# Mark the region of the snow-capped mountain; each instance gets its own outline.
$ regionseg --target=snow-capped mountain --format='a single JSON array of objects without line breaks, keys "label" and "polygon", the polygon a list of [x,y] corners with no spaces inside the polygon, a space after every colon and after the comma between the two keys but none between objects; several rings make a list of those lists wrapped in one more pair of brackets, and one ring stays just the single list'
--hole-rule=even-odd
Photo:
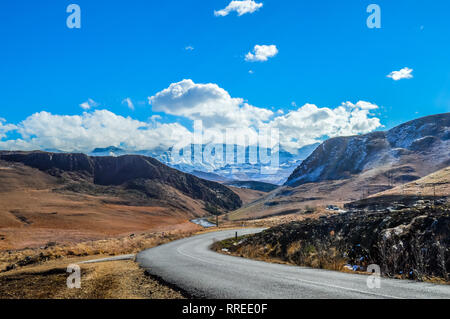
[{"label": "snow-capped mountain", "polygon": [[[166,164],[182,171],[191,173],[198,176],[205,174],[199,174],[198,172],[213,174],[228,180],[247,181],[257,181],[275,184],[282,184],[299,164],[312,153],[319,144],[313,144],[300,149],[294,154],[282,149],[277,153],[272,154],[272,150],[260,150],[258,147],[253,149],[249,147],[241,150],[242,154],[240,160],[238,160],[238,146],[234,145],[229,146],[225,145],[217,149],[222,150],[224,156],[215,156],[212,160],[205,157],[195,158],[195,145],[191,145],[191,156],[178,156],[169,151],[155,157]],[[227,161],[227,152],[233,152],[232,161]],[[264,154],[268,154],[268,158],[262,161],[260,151]],[[252,162],[250,152],[256,153]],[[199,147],[205,155],[205,146]],[[270,161],[276,158],[275,162],[266,162],[270,157]]]},{"label": "snow-capped mountain", "polygon": [[257,147],[249,147],[243,148],[236,145],[219,145],[191,145],[177,152],[172,149],[167,150],[139,151],[130,151],[117,147],[98,148],[92,151],[89,155],[94,156],[119,156],[127,154],[135,154],[153,157],[165,164],[177,169],[197,176],[203,178],[218,181],[257,181],[275,184],[283,184],[289,176],[298,165],[314,151],[318,144],[309,145],[300,149],[294,154],[282,149],[277,152],[272,154],[272,150],[268,149],[260,149]]}]

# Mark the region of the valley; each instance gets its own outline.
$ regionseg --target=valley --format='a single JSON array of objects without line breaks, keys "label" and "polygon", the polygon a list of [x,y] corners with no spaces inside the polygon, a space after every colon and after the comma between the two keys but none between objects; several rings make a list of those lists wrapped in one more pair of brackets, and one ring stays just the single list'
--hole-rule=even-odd
[{"label": "valley", "polygon": [[[352,272],[355,265],[362,272],[370,262],[382,264],[385,277],[448,283],[449,247],[448,237],[450,180],[450,113],[414,120],[387,131],[330,139],[321,144],[295,168],[282,186],[257,180],[232,180],[216,174],[196,171],[195,175],[172,168],[153,158],[141,155],[101,156],[67,153],[0,151],[0,281],[24,277],[27,272],[41,277],[42,267],[56,276],[45,276],[49,280],[61,280],[58,270],[61,264],[124,254],[137,254],[146,249],[166,244],[178,239],[224,230],[231,233],[236,229],[270,228],[255,235],[242,238],[225,247],[229,254],[261,260],[318,268]],[[140,280],[169,296],[176,298],[184,296],[160,283],[150,282],[139,274]],[[105,268],[92,266],[93,278],[104,275]],[[139,272],[130,263],[122,263],[131,276]],[[219,223],[219,227],[202,227],[201,219]],[[403,246],[401,253],[389,248]],[[85,296],[94,296],[94,288]],[[128,281],[127,285],[136,286],[136,282]],[[61,291],[62,297],[71,295]],[[113,295],[119,291],[104,292]],[[146,293],[139,290],[140,297]]]}]

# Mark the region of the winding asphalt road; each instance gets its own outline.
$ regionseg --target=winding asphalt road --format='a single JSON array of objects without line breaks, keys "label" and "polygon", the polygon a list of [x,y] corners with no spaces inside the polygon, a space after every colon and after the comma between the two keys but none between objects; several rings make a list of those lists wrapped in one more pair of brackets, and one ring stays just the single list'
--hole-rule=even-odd
[{"label": "winding asphalt road", "polygon": [[[214,240],[221,240],[235,236],[235,230],[214,232],[180,240],[141,252],[137,257],[137,261],[151,274],[158,277],[167,282],[180,288],[196,298],[238,299],[292,299],[315,298],[344,298],[348,299],[383,298],[422,298],[443,298],[450,299],[450,286],[421,283],[403,280],[381,279],[381,287],[373,289],[367,287],[367,276],[293,266],[268,263],[221,254],[214,252],[209,249]],[[238,230],[239,235],[254,233],[262,231],[261,229]]]}]

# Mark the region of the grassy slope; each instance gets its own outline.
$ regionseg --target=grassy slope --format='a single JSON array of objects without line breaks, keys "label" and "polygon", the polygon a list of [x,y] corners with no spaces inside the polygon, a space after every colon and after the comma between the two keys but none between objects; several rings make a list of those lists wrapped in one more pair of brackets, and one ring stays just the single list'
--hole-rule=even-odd
[{"label": "grassy slope", "polygon": [[426,176],[418,180],[404,185],[398,186],[390,190],[375,195],[372,197],[387,195],[406,195],[439,196],[446,196],[450,195],[450,166]]}]

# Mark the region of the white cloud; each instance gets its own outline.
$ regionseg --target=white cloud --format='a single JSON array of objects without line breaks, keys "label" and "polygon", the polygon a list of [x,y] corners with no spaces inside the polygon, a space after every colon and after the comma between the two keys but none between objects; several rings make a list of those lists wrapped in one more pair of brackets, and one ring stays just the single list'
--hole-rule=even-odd
[{"label": "white cloud", "polygon": [[131,99],[129,98],[127,98],[123,100],[122,103],[122,104],[126,104],[127,106],[130,110],[134,110],[135,108],[133,103]]},{"label": "white cloud", "polygon": [[99,104],[93,100],[89,98],[88,101],[84,102],[85,103],[80,104],[80,107],[84,109],[85,110],[89,110],[89,109],[97,107]]},{"label": "white cloud", "polygon": [[[328,137],[345,136],[367,133],[381,127],[380,120],[369,112],[378,109],[377,105],[365,101],[345,102],[335,108],[319,107],[313,104],[306,104],[284,114],[282,110],[275,111],[250,105],[244,99],[232,97],[227,91],[213,83],[198,84],[189,79],[172,84],[167,88],[149,98],[153,111],[179,116],[192,120],[202,120],[204,132],[203,143],[213,142],[218,143],[226,142],[224,138],[227,130],[231,130],[231,135],[239,145],[239,137],[242,143],[256,144],[259,129],[277,128],[280,133],[280,143],[283,148],[293,152],[303,146],[322,141]],[[58,149],[64,151],[74,151],[89,152],[98,147],[118,146],[131,151],[165,149],[182,144],[186,145],[192,143],[193,132],[180,124],[176,123],[163,124],[159,122],[163,117],[157,114],[144,121],[118,115],[106,110],[94,110],[78,115],[56,115],[46,112],[35,113],[16,125],[8,124],[0,118],[0,149],[32,150],[37,149]],[[4,140],[11,130],[21,137],[13,140]],[[242,137],[247,137],[248,142],[243,142]]]},{"label": "white cloud", "polygon": [[142,122],[128,117],[123,117],[106,110],[96,110],[91,113],[85,112],[81,115],[70,116],[66,115],[56,115],[46,112],[35,113],[17,125],[17,132],[21,135],[20,139],[5,141],[0,141],[0,149],[32,150],[37,149],[57,149],[63,151],[74,151],[89,152],[98,147],[120,146],[130,150],[151,150],[159,147],[168,148],[180,141],[190,142],[191,133],[184,127],[176,123],[168,124]]},{"label": "white cloud", "polygon": [[375,104],[361,100],[356,103],[346,102],[334,109],[318,107],[312,104],[307,104],[285,115],[281,112],[274,113],[267,109],[256,107],[244,102],[243,98],[232,98],[229,93],[215,84],[197,84],[190,80],[185,80],[170,85],[170,86],[149,99],[154,111],[163,112],[169,114],[186,117],[192,120],[202,120],[208,136],[220,135],[220,131],[224,132],[226,128],[238,129],[236,135],[256,136],[259,128],[279,128],[281,137],[281,144],[285,147],[292,150],[307,145],[322,141],[326,136],[330,137],[368,133],[380,127],[380,120],[369,112],[379,108]]},{"label": "white cloud", "polygon": [[254,74],[254,71],[253,70],[249,70],[249,74]]},{"label": "white cloud", "polygon": [[359,101],[355,104],[351,103],[352,102],[346,102],[342,104],[346,106],[347,106],[351,108],[359,108],[363,110],[374,110],[379,108],[379,106],[365,101]]},{"label": "white cloud", "polygon": [[387,77],[391,78],[396,81],[403,79],[409,79],[413,78],[412,71],[414,70],[407,67],[404,68],[398,71],[394,71],[390,73]]},{"label": "white cloud", "polygon": [[5,119],[4,118],[0,118],[0,140],[6,137],[6,133],[7,133],[16,129],[17,128],[15,125],[11,124],[7,124]]},{"label": "white cloud", "polygon": [[186,46],[185,49],[187,51],[193,51],[194,49],[194,47],[189,45],[190,46]]},{"label": "white cloud", "polygon": [[160,120],[163,118],[159,115],[153,115],[150,117],[150,121],[153,122],[157,122],[155,121]]},{"label": "white cloud", "polygon": [[90,103],[85,102],[81,104],[80,103],[80,107],[84,109],[85,110],[87,110],[91,108],[92,107],[88,104]]},{"label": "white cloud", "polygon": [[255,1],[251,0],[243,0],[241,1],[231,1],[226,8],[214,12],[215,16],[226,16],[232,12],[237,12],[238,16],[241,16],[248,13],[253,13],[263,7],[263,3],[256,3]]},{"label": "white cloud", "polygon": [[274,45],[255,45],[253,53],[250,52],[246,55],[245,60],[251,62],[264,62],[278,54],[278,50],[276,46]]},{"label": "white cloud", "polygon": [[262,108],[258,108],[248,104],[241,98],[232,98],[229,93],[215,84],[210,83],[206,84],[197,84],[189,79],[172,84],[167,88],[158,93],[155,96],[148,98],[154,112],[162,112],[173,115],[182,116],[194,120],[202,120],[206,128],[214,128],[247,127],[258,124],[262,121],[266,121],[273,115],[272,111]]},{"label": "white cloud", "polygon": [[355,104],[348,102],[344,103],[340,106],[333,109],[327,108],[320,108],[313,104],[307,104],[282,116],[276,117],[273,121],[269,123],[269,126],[276,127],[280,130],[280,144],[287,149],[292,151],[303,146],[323,141],[324,137],[347,136],[368,133],[380,127],[380,120],[369,113],[369,109],[366,108],[369,104],[375,108],[374,104],[367,102],[361,101]]}]

